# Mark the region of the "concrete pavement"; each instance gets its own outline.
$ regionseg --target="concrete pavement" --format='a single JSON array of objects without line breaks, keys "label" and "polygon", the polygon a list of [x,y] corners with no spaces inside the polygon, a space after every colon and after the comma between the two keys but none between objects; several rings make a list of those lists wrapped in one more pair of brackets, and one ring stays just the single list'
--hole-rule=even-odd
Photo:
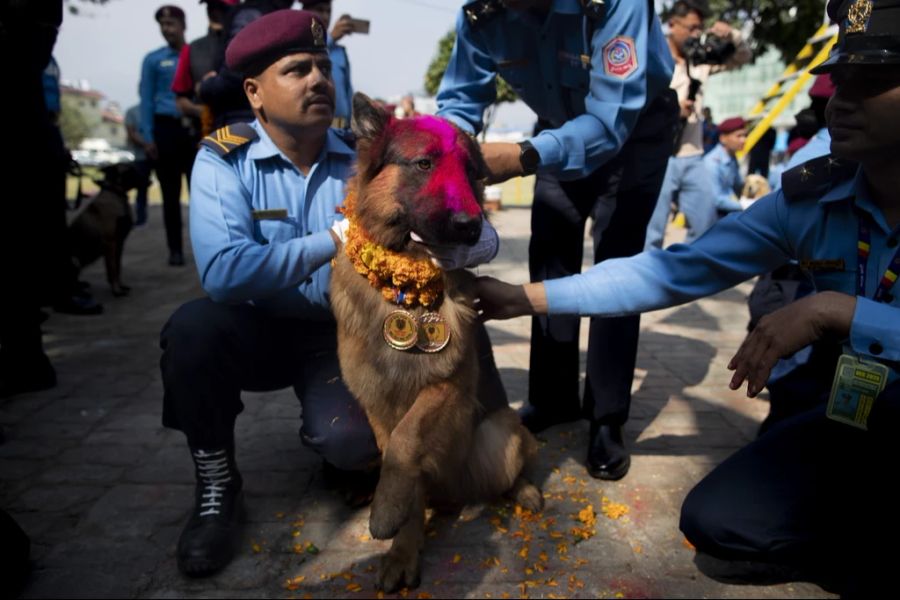
[{"label": "concrete pavement", "polygon": [[[32,538],[33,571],[23,597],[372,597],[375,565],[386,545],[368,538],[367,509],[348,510],[337,494],[323,486],[319,458],[302,446],[298,437],[299,405],[291,391],[245,395],[246,410],[237,422],[237,460],[245,480],[249,518],[238,558],[218,577],[188,580],[177,572],[173,550],[192,501],[194,471],[181,433],[162,429],[158,331],[178,304],[201,295],[194,269],[168,267],[160,209],[153,207],[150,226],[132,232],[126,246],[124,279],[133,289],[130,298],[112,298],[100,263],[82,273],[107,311],[100,317],[51,316],[45,325],[45,347],[58,371],[59,385],[53,390],[0,400],[0,422],[7,440],[0,447],[0,505],[11,513]],[[555,427],[541,435],[540,471],[547,500],[546,510],[539,516],[521,515],[506,504],[470,507],[457,519],[438,517],[432,522],[424,556],[423,585],[403,597],[832,597],[813,583],[787,583],[749,586],[712,580],[700,571],[677,526],[680,504],[688,490],[713,466],[752,438],[768,404],[728,390],[726,364],[744,337],[748,283],[718,296],[644,316],[631,420],[625,428],[634,459],[630,474],[621,482],[601,482],[588,477],[582,465],[586,449],[587,423]],[[530,321],[521,319],[489,324],[498,363],[511,399],[518,407],[526,395]],[[500,257],[479,272],[518,282],[527,280],[528,209],[507,209],[493,216],[503,241]]]}]

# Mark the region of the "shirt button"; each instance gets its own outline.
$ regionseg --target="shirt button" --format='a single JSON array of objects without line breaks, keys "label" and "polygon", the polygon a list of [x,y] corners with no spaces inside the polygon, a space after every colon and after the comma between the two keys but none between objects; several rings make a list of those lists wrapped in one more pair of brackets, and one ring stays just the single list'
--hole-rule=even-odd
[{"label": "shirt button", "polygon": [[553,84],[549,83],[546,86],[548,90],[552,90],[553,88]]},{"label": "shirt button", "polygon": [[897,247],[899,242],[897,237],[889,237],[887,240],[886,244],[888,248],[893,248]]},{"label": "shirt button", "polygon": [[894,297],[893,293],[888,292],[884,294],[883,295],[883,299],[886,303],[890,303],[894,301]]},{"label": "shirt button", "polygon": [[872,355],[879,355],[883,353],[884,349],[882,345],[877,342],[875,342],[870,345],[869,350]]},{"label": "shirt button", "polygon": [[306,279],[305,282],[307,285],[312,284],[313,280],[312,277],[310,277]]},{"label": "shirt button", "polygon": [[312,235],[312,232],[310,231],[308,231],[304,234],[307,236]]}]

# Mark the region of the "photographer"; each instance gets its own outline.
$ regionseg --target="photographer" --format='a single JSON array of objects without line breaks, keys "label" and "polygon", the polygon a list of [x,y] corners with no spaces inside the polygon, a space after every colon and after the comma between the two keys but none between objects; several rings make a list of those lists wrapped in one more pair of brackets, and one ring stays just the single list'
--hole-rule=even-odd
[{"label": "photographer", "polygon": [[670,86],[678,95],[681,112],[673,157],[669,161],[662,189],[653,215],[647,229],[645,248],[661,247],[671,205],[674,201],[687,218],[689,229],[685,242],[689,243],[704,233],[717,220],[711,183],[703,164],[703,101],[702,86],[710,75],[745,64],[752,56],[749,48],[742,40],[739,32],[723,21],[718,21],[703,35],[703,22],[709,12],[705,0],[676,0],[668,15],[668,45],[676,65]]}]

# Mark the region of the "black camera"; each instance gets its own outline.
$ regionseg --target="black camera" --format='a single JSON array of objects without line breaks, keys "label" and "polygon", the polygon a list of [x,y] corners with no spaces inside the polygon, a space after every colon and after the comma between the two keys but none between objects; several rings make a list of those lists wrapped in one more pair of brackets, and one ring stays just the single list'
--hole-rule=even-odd
[{"label": "black camera", "polygon": [[683,49],[689,63],[694,64],[724,64],[736,51],[736,45],[729,39],[723,38],[711,33],[707,33],[699,37],[692,37],[685,41]]}]

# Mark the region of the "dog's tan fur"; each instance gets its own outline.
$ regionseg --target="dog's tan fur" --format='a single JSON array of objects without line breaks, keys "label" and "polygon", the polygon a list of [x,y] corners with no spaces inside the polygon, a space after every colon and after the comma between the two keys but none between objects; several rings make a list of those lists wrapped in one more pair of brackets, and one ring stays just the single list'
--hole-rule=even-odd
[{"label": "dog's tan fur", "polygon": [[[419,555],[424,539],[425,506],[429,498],[442,504],[460,504],[509,494],[527,509],[539,510],[543,503],[540,491],[521,474],[536,452],[536,442],[508,406],[486,414],[478,397],[488,391],[479,385],[479,365],[475,342],[477,315],[472,304],[472,276],[463,271],[445,272],[445,295],[438,311],[451,331],[451,341],[443,351],[429,355],[416,350],[404,352],[389,347],[383,339],[382,325],[386,316],[396,308],[356,272],[342,249],[335,260],[331,286],[331,302],[338,324],[339,357],[344,380],[365,409],[382,454],[381,477],[373,499],[370,520],[371,535],[379,539],[395,538],[382,563],[378,585],[388,591],[419,584]],[[388,225],[398,209],[394,200],[400,175],[396,167],[388,164],[373,174],[370,169],[377,160],[370,141],[364,138],[359,141],[358,173],[348,186],[356,198],[354,219],[379,243],[390,243],[398,234]],[[409,311],[417,316],[427,310],[417,306]],[[414,244],[405,246],[412,252]]]},{"label": "dog's tan fur", "polygon": [[742,189],[742,197],[755,200],[770,193],[771,188],[766,178],[757,174],[751,174],[746,177],[744,185]]}]

